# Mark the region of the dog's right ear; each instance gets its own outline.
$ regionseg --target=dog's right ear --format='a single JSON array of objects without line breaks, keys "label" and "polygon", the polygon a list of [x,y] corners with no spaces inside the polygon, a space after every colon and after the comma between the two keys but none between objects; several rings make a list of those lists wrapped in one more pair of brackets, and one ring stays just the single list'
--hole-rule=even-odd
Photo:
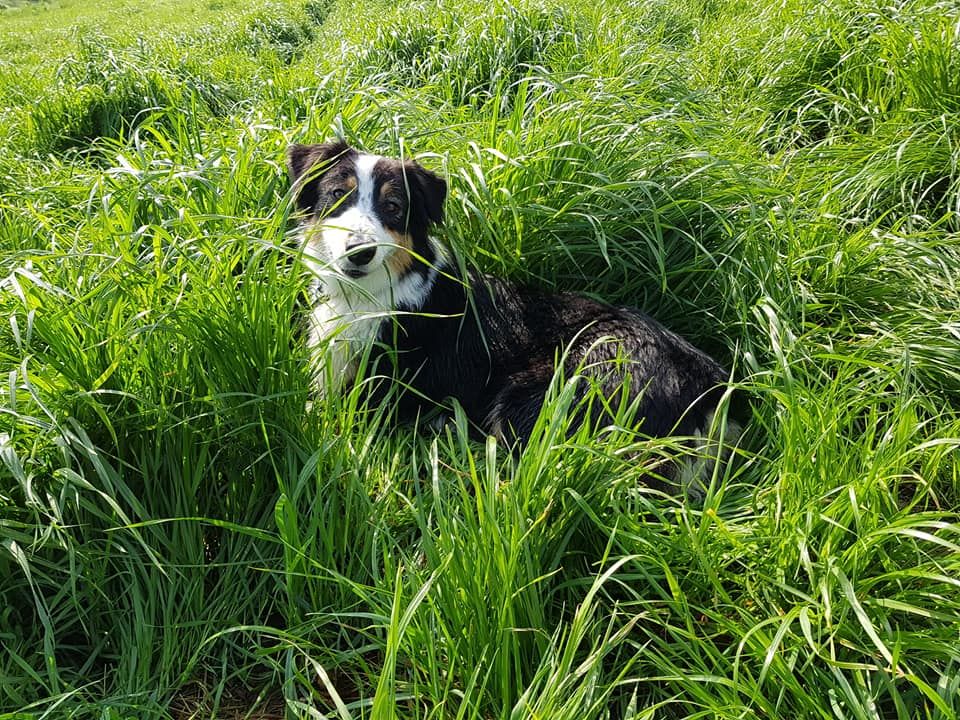
[{"label": "dog's right ear", "polygon": [[345,142],[339,140],[333,142],[318,144],[295,144],[288,147],[286,154],[287,168],[292,182],[298,209],[308,212],[313,212],[317,206],[318,198],[317,182],[319,177],[343,156],[352,151]]}]

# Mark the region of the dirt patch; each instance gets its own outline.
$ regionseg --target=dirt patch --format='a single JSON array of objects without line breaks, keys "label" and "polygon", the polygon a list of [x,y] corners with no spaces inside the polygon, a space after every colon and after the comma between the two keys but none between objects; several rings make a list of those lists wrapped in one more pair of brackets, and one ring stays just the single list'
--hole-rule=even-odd
[{"label": "dirt patch", "polygon": [[212,678],[210,682],[197,681],[191,683],[182,689],[172,700],[169,707],[170,713],[174,720],[199,720],[216,718],[216,720],[284,720],[285,703],[279,691],[273,690],[258,690],[249,688],[238,682],[227,684],[221,688]]}]

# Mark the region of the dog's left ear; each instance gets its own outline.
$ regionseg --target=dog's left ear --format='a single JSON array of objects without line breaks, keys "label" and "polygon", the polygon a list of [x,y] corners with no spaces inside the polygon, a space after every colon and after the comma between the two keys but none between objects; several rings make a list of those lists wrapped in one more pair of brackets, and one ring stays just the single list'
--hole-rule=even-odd
[{"label": "dog's left ear", "polygon": [[405,166],[405,173],[411,186],[411,190],[418,198],[429,220],[435,224],[442,224],[444,217],[444,212],[443,208],[447,193],[447,185],[444,179],[438,175],[414,162],[407,162]]},{"label": "dog's left ear", "polygon": [[287,168],[292,181],[296,181],[309,169],[315,165],[330,164],[351,151],[350,147],[340,139],[320,144],[294,144],[289,146],[286,152]]},{"label": "dog's left ear", "polygon": [[302,144],[293,144],[288,147],[286,153],[286,161],[288,173],[291,181],[295,182],[313,163],[315,154],[314,146]]}]

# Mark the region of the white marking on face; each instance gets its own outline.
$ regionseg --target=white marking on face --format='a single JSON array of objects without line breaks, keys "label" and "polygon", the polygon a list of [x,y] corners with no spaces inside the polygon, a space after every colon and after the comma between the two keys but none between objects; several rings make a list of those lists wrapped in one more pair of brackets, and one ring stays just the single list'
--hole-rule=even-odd
[{"label": "white marking on face", "polygon": [[[388,283],[390,279],[382,265],[396,248],[396,243],[381,222],[376,212],[374,196],[375,192],[374,168],[382,158],[376,155],[361,154],[357,156],[354,162],[357,185],[355,191],[357,195],[355,202],[338,215],[327,218],[322,222],[319,241],[324,246],[322,254],[330,261],[332,269],[353,280],[364,280],[363,284],[378,285],[377,275],[387,275],[379,281]],[[362,264],[353,262],[350,258],[348,250],[355,250],[358,244],[368,245],[375,250],[374,256]]]},{"label": "white marking on face", "polygon": [[373,201],[374,185],[373,171],[377,163],[381,159],[380,156],[363,154],[356,157],[355,164],[358,196],[357,205],[360,211],[370,216],[375,216]]}]

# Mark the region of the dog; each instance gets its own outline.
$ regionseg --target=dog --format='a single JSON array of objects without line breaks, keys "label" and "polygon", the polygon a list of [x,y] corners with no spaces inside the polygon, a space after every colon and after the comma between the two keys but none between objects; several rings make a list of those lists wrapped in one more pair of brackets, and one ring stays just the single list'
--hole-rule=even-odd
[{"label": "dog", "polygon": [[[608,305],[576,294],[543,292],[497,277],[460,269],[430,231],[443,222],[447,185],[443,178],[413,161],[368,154],[337,141],[321,144],[289,146],[287,153],[304,262],[316,279],[312,291],[308,345],[323,356],[317,382],[319,394],[341,392],[346,385],[379,375],[399,380],[402,389],[396,397],[398,417],[409,420],[451,397],[457,401],[474,427],[512,445],[528,442],[560,361],[567,377],[581,376],[580,398],[593,383],[609,401],[578,410],[574,424],[608,418],[626,397],[633,405],[636,430],[650,436],[701,436],[709,432],[729,375],[715,360],[638,309]],[[740,426],[728,420],[726,441],[735,439]],[[713,464],[708,462],[686,473],[710,473]],[[363,357],[364,378],[356,377]]]}]

